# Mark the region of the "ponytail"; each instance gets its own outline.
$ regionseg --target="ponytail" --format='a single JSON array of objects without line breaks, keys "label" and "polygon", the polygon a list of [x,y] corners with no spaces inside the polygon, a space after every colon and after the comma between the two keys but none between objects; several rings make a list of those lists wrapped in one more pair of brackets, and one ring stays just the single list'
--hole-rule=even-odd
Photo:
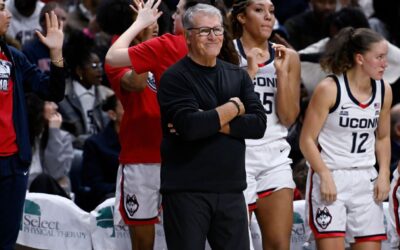
[{"label": "ponytail", "polygon": [[325,51],[320,61],[321,67],[326,71],[331,72],[335,74],[339,74],[345,72],[351,68],[355,65],[354,56],[357,54],[363,54],[369,50],[372,43],[380,42],[384,39],[381,35],[368,28],[361,28],[355,29],[351,27],[341,29],[338,34],[327,43]]}]

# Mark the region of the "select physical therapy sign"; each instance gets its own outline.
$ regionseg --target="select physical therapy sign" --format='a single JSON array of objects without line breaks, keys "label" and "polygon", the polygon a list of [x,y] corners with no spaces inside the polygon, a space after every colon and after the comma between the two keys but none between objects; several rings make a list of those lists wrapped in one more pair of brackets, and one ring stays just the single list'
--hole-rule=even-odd
[{"label": "select physical therapy sign", "polygon": [[27,196],[24,207],[24,211],[17,243],[19,244],[41,249],[91,249],[92,245],[90,231],[90,215],[79,208],[70,200],[53,195],[30,193]]},{"label": "select physical therapy sign", "polygon": [[131,249],[131,244],[128,226],[114,225],[113,218],[114,212],[114,198],[110,198],[98,206],[95,210],[91,212],[91,233],[93,245],[93,249],[99,250],[120,249]]},{"label": "select physical therapy sign", "polygon": [[[74,204],[71,200],[58,196],[39,193],[28,193],[25,202],[23,217],[17,242],[17,244],[39,249],[76,250],[86,250],[90,249],[99,250],[105,250],[130,249],[131,244],[128,227],[124,225],[115,225],[113,221],[113,216],[115,212],[114,205],[115,199],[111,198],[105,201],[94,210],[89,213],[82,210]],[[315,241],[307,242],[308,236],[312,233],[306,224],[305,213],[305,201],[294,201],[294,211],[291,241],[291,250],[304,249],[315,249]],[[389,209],[387,202],[384,203],[385,219],[385,223],[387,227],[388,240],[382,243],[382,249],[392,249],[391,245],[397,244],[396,233],[394,229],[389,222],[390,218],[388,214]],[[262,249],[261,235],[259,227],[254,215],[251,224],[251,231],[254,248],[256,250]],[[165,237],[162,224],[157,223],[154,250],[162,250],[166,249]],[[208,244],[204,250],[210,250]]]}]

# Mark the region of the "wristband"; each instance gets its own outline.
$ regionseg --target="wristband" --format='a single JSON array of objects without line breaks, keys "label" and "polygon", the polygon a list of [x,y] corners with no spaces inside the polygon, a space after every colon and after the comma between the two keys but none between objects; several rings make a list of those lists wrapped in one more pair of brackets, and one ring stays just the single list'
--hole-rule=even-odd
[{"label": "wristband", "polygon": [[238,102],[232,99],[231,99],[227,102],[230,102],[234,104],[236,106],[237,110],[238,111],[236,116],[239,116],[240,112],[240,106]]}]

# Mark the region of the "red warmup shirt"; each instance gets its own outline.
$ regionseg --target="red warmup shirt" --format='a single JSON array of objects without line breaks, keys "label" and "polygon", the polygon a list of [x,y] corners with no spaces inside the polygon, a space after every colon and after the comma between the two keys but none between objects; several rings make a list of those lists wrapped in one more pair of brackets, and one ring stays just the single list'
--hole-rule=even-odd
[{"label": "red warmup shirt", "polygon": [[[153,86],[148,85],[143,92],[129,92],[122,89],[120,85],[120,80],[126,72],[130,70],[130,67],[119,68],[115,68],[105,64],[105,70],[112,87],[124,108],[124,115],[121,123],[119,136],[121,147],[120,160],[120,164],[152,163],[161,163],[160,150],[160,145],[162,137],[160,114],[156,93]],[[159,81],[162,73],[168,68],[186,55],[188,51],[184,37],[166,34],[152,39],[138,45],[129,48],[129,54],[133,67],[137,73],[153,72],[157,85]]]},{"label": "red warmup shirt", "polygon": [[185,56],[188,52],[185,39],[183,35],[164,34],[164,35],[149,40],[145,42],[129,48],[129,55],[133,67],[136,73],[142,73],[149,71],[153,73],[155,77],[156,83],[158,85],[162,74],[167,69]]},{"label": "red warmup shirt", "polygon": [[11,64],[7,58],[4,54],[0,52],[0,156],[8,156],[13,154],[17,152],[18,148],[16,142],[16,135],[13,122],[13,82],[10,76],[11,68]]}]

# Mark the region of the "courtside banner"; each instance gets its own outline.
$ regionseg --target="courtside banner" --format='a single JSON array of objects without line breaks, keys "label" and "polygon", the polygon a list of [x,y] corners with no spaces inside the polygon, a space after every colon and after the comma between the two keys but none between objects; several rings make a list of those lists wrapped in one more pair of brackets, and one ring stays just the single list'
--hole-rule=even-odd
[{"label": "courtside banner", "polygon": [[293,216],[293,221],[291,237],[291,249],[315,249],[314,244],[316,243],[309,241],[309,240],[311,233],[312,233],[306,222],[305,213],[305,200],[299,200],[293,202],[293,209],[294,207]]},{"label": "courtside banner", "polygon": [[98,206],[90,213],[91,219],[91,235],[93,247],[94,250],[102,250],[125,249],[131,249],[131,244],[128,226],[124,225],[114,225],[113,218],[114,212],[114,204],[115,198],[109,198]]},{"label": "courtside banner", "polygon": [[27,193],[24,208],[23,216],[17,241],[18,244],[34,248],[45,249],[55,249],[59,250],[76,249],[92,249],[91,238],[89,229],[90,223],[90,214],[82,210],[72,201],[60,196],[41,193]]},{"label": "courtside banner", "polygon": [[[292,227],[290,249],[293,250],[310,250],[316,249],[314,241],[307,242],[311,232],[309,228],[306,223],[305,214],[305,200],[300,200],[298,201],[294,201],[293,206],[294,209],[293,214],[293,223]],[[254,250],[262,250],[262,238],[259,226],[257,220],[253,214],[250,226],[253,245]]]}]

